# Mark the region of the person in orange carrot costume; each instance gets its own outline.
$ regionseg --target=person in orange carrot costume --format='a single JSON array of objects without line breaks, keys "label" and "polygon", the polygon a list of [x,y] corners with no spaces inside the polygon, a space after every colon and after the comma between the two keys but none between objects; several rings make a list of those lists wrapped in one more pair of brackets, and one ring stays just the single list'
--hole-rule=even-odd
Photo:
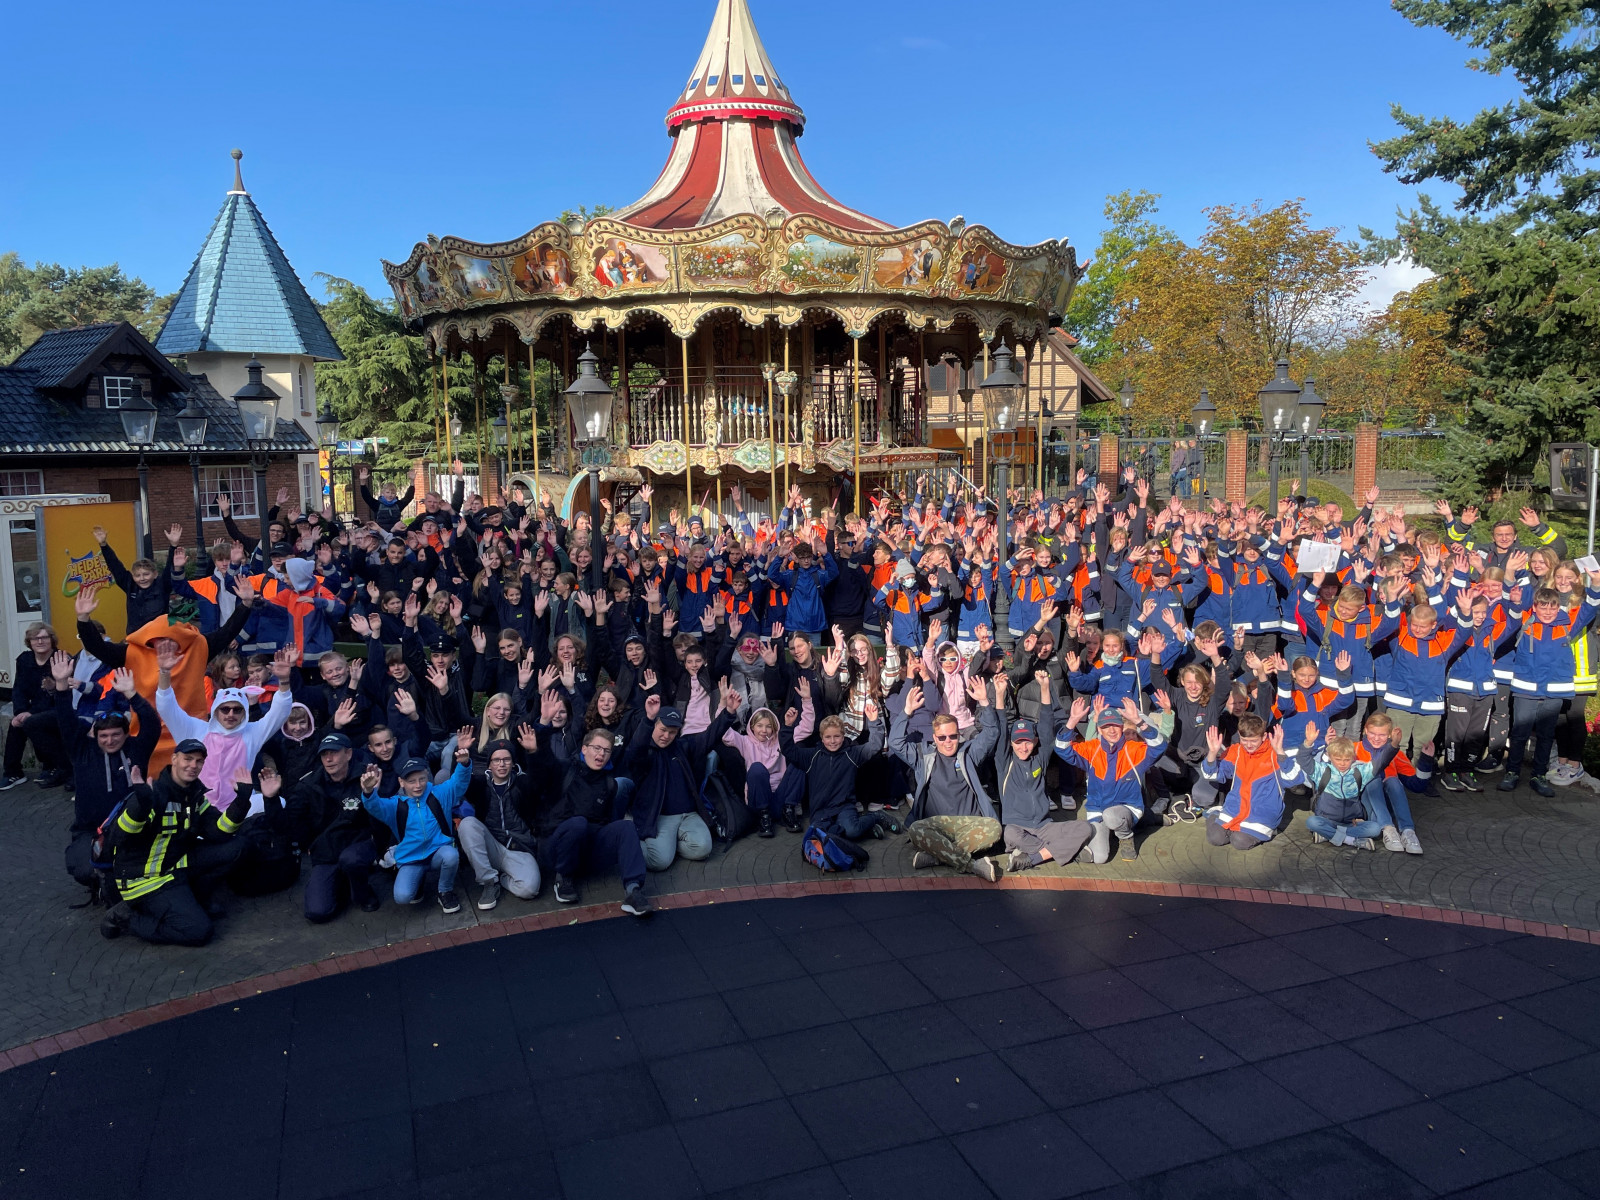
[{"label": "person in orange carrot costume", "polygon": [[[133,671],[137,693],[154,703],[158,674],[156,645],[164,640],[176,643],[184,658],[173,676],[172,687],[181,708],[192,715],[204,718],[210,712],[205,689],[205,667],[211,658],[232,643],[247,621],[257,597],[248,580],[240,578],[234,586],[238,602],[230,619],[210,634],[200,632],[198,607],[193,599],[175,593],[169,599],[168,615],[151,621],[131,632],[125,642],[111,643],[92,619],[99,587],[81,589],[75,598],[78,637],[86,651],[110,667],[126,667]],[[164,728],[150,759],[149,776],[157,775],[169,762],[174,743],[171,733]]]}]

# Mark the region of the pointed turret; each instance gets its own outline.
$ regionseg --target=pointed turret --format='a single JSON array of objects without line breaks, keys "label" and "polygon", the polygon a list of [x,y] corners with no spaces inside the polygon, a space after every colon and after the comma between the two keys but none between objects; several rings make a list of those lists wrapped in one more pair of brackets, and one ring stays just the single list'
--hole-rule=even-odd
[{"label": "pointed turret", "polygon": [[794,139],[804,130],[805,116],[772,64],[756,30],[746,0],[719,0],[708,38],[682,92],[667,114],[667,124],[675,142],[667,164],[650,193],[612,216],[638,226],[671,230],[703,226],[746,212],[764,218],[811,214],[850,230],[878,231],[892,226],[838,203],[816,182],[801,158]]},{"label": "pointed turret", "polygon": [[321,316],[242,183],[241,152],[234,149],[235,180],[156,341],[163,354],[230,353],[303,355],[322,362],[344,360]]}]

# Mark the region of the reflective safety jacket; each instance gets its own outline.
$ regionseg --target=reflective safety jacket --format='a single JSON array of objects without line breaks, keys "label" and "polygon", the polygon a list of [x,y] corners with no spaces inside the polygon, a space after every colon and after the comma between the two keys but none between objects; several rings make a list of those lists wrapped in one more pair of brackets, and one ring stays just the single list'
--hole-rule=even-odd
[{"label": "reflective safety jacket", "polygon": [[172,882],[187,865],[187,855],[201,838],[225,837],[234,834],[249,814],[250,792],[247,786],[239,785],[235,799],[223,810],[209,804],[206,785],[198,780],[185,786],[175,783],[169,765],[153,783],[134,787],[116,821],[117,835],[113,863],[118,890],[125,901],[152,894]]},{"label": "reflective safety jacket", "polygon": [[1381,621],[1376,605],[1365,605],[1348,621],[1340,618],[1332,605],[1325,614],[1317,610],[1317,589],[1309,587],[1301,594],[1297,611],[1310,640],[1317,644],[1316,658],[1323,684],[1338,687],[1334,661],[1342,651],[1351,654],[1350,674],[1356,696],[1372,696],[1377,692],[1376,671],[1368,640]]},{"label": "reflective safety jacket", "polygon": [[1091,822],[1101,822],[1105,810],[1117,805],[1127,806],[1137,819],[1142,818],[1145,809],[1143,791],[1145,775],[1166,748],[1167,740],[1154,725],[1141,729],[1141,739],[1135,739],[1126,727],[1121,742],[1108,747],[1102,739],[1079,742],[1073,740],[1070,726],[1054,742],[1055,753],[1065,761],[1084,770],[1087,780],[1085,807],[1086,819]]},{"label": "reflective safety jacket", "polygon": [[[1549,624],[1540,621],[1530,610],[1525,618],[1514,652],[1511,685],[1514,694],[1534,696],[1570,696],[1576,694],[1577,663],[1574,656],[1573,644],[1582,638],[1600,610],[1600,593],[1588,588],[1583,603],[1575,612],[1563,611]],[[1585,647],[1585,665],[1587,669],[1587,647]]]},{"label": "reflective safety jacket", "polygon": [[[1462,650],[1449,665],[1446,689],[1451,693],[1491,696],[1496,694],[1498,682],[1497,657],[1514,643],[1521,627],[1521,616],[1509,616],[1503,606],[1496,604],[1490,608],[1483,626],[1468,629],[1468,638]],[[1509,659],[1505,674],[1509,682]]]},{"label": "reflective safety jacket", "polygon": [[1279,678],[1276,701],[1272,713],[1283,728],[1285,744],[1301,748],[1308,722],[1315,722],[1318,736],[1311,749],[1319,749],[1325,745],[1330,722],[1352,707],[1354,694],[1349,672],[1335,672],[1335,686],[1326,686],[1320,680],[1309,689],[1298,687],[1291,672],[1286,671]]},{"label": "reflective safety jacket", "polygon": [[1296,786],[1305,780],[1297,759],[1287,754],[1281,765],[1270,743],[1264,740],[1259,749],[1252,754],[1239,744],[1230,747],[1223,758],[1215,761],[1207,760],[1202,766],[1202,776],[1213,783],[1222,784],[1231,780],[1233,785],[1223,803],[1212,810],[1217,813],[1220,824],[1229,831],[1241,831],[1260,842],[1268,841],[1275,833],[1284,813],[1284,788]]},{"label": "reflective safety jacket", "polygon": [[1435,715],[1445,712],[1447,666],[1457,650],[1469,640],[1470,630],[1462,628],[1452,614],[1440,617],[1436,632],[1428,639],[1419,639],[1410,632],[1409,624],[1398,603],[1385,609],[1385,618],[1375,632],[1374,641],[1391,640],[1390,666],[1385,694],[1385,706],[1407,712]]},{"label": "reflective safety jacket", "polygon": [[1233,629],[1253,633],[1287,630],[1298,632],[1292,620],[1286,623],[1281,608],[1282,596],[1293,592],[1293,580],[1282,564],[1282,548],[1271,546],[1255,564],[1240,558],[1225,562],[1221,573],[1226,577],[1232,599],[1230,616]]}]

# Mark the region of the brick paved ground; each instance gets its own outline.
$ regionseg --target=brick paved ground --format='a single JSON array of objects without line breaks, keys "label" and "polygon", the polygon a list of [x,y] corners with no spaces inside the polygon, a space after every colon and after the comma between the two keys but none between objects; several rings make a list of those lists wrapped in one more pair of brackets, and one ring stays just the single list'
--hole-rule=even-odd
[{"label": "brick paved ground", "polygon": [[[311,927],[300,917],[301,889],[258,900],[233,900],[217,941],[203,950],[151,947],[129,938],[107,943],[97,933],[99,910],[70,910],[82,896],[61,865],[71,801],[59,790],[43,794],[29,785],[0,796],[0,839],[13,848],[13,901],[0,916],[0,1050],[126,1012],[320,959],[555,909],[548,887],[533,903],[506,897],[494,912],[480,913],[470,905],[448,918],[432,903],[402,910],[389,903],[373,915],[350,911],[329,926]],[[1297,814],[1293,828],[1267,845],[1243,854],[1208,847],[1198,823],[1154,831],[1141,838],[1141,856],[1134,864],[1040,869],[1037,874],[1250,888],[1431,906],[1600,931],[1600,797],[1583,790],[1559,790],[1556,800],[1541,800],[1525,788],[1514,793],[1424,798],[1415,807],[1425,856],[1344,852],[1312,845]],[[767,841],[749,838],[703,863],[681,864],[650,881],[656,894],[824,879],[802,861],[793,834]],[[902,837],[871,844],[874,859],[863,878],[910,875],[910,848]],[[586,884],[584,904],[615,904],[622,892],[614,879]]]}]

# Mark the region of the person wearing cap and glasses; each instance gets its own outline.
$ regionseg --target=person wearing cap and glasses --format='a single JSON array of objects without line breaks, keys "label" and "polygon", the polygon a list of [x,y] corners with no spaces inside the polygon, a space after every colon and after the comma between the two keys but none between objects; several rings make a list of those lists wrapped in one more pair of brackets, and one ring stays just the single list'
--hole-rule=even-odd
[{"label": "person wearing cap and glasses", "polygon": [[978,712],[977,733],[964,745],[956,719],[944,712],[934,718],[932,728],[933,745],[908,739],[909,717],[923,705],[923,688],[914,686],[906,689],[904,702],[893,704],[888,746],[914,772],[913,803],[908,819],[910,840],[916,849],[911,865],[918,868],[941,864],[996,882],[1003,869],[996,859],[977,855],[1002,840],[1002,826],[977,774],[978,765],[993,753],[1000,736],[999,720],[983,680],[974,679],[968,682],[968,694]]},{"label": "person wearing cap and glasses", "polygon": [[[1015,871],[1036,867],[1047,861],[1070,862],[1094,834],[1094,826],[1085,821],[1052,821],[1045,779],[1051,751],[1040,748],[1053,746],[1058,718],[1046,671],[1036,672],[1039,697],[1037,718],[1019,718],[1011,723],[1008,738],[997,740],[994,758],[1001,810],[1006,816],[1002,839],[1009,854],[1008,870]],[[1007,682],[1004,674],[994,677],[995,709],[1004,711]]]},{"label": "person wearing cap and glasses", "polygon": [[354,901],[365,913],[377,910],[381,903],[369,880],[377,853],[371,819],[363,805],[361,784],[352,770],[353,745],[349,737],[340,731],[324,733],[318,744],[318,767],[290,792],[285,806],[293,842],[309,854],[311,865],[306,884],[303,910],[308,921],[321,924],[338,916],[348,901]]},{"label": "person wearing cap and glasses", "polygon": [[206,743],[190,737],[177,743],[170,763],[150,785],[134,767],[129,776],[134,786],[114,823],[113,875],[121,901],[108,911],[101,924],[102,935],[113,939],[128,931],[150,943],[200,946],[208,942],[214,933],[213,918],[221,911],[208,901],[237,861],[243,846],[231,838],[248,816],[252,786],[249,768],[239,767],[234,779],[234,798],[223,808],[210,803],[200,775],[208,760]]},{"label": "person wearing cap and glasses", "polygon": [[458,807],[471,814],[462,803],[470,780],[470,729],[458,738],[453,772],[445,783],[434,785],[427,760],[416,758],[407,759],[399,769],[400,795],[384,797],[377,794],[382,772],[370,765],[361,777],[362,803],[371,815],[388,826],[395,839],[394,858],[397,868],[393,891],[396,904],[420,903],[426,874],[438,873],[438,899],[444,914],[458,913],[462,904],[454,887],[460,860],[451,823]]}]

